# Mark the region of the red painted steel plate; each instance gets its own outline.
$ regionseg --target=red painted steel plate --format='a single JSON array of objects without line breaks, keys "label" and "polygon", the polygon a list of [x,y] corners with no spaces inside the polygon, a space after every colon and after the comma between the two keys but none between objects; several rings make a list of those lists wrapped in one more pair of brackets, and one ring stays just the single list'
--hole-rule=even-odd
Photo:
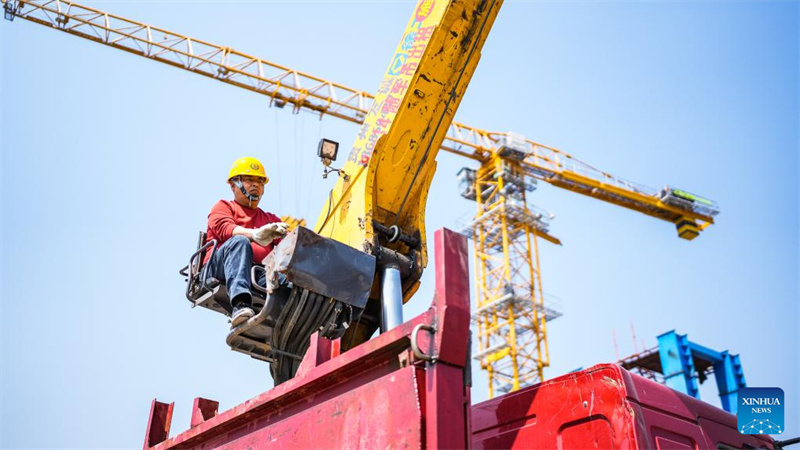
[{"label": "red painted steel plate", "polygon": [[722,445],[738,449],[748,445],[754,448],[773,448],[772,441],[766,436],[742,435],[736,431],[736,417],[713,406],[641,377],[633,375],[616,365],[606,364],[566,375],[472,406],[472,448],[581,449],[648,449],[652,448],[689,449],[718,448]]},{"label": "red painted steel plate", "polygon": [[196,445],[186,445],[187,448],[240,450],[251,449],[351,448],[422,448],[422,415],[417,395],[418,389],[413,367],[406,367],[320,403],[309,402],[289,415],[279,413],[254,416],[251,421],[213,437],[209,436]]}]

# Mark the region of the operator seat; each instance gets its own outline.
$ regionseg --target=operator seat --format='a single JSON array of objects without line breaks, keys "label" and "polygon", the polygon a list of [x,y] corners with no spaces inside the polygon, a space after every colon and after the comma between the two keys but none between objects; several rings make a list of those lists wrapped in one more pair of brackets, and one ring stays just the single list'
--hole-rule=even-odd
[{"label": "operator seat", "polygon": [[[187,278],[186,298],[192,303],[193,307],[200,306],[230,317],[232,313],[232,307],[224,280],[206,277],[206,267],[203,263],[207,254],[213,254],[218,244],[216,240],[207,241],[206,232],[199,232],[197,248],[190,258],[190,263],[180,270],[180,274]],[[253,294],[254,309],[264,307],[266,292],[256,290]],[[255,281],[258,270],[264,270],[262,265],[254,265],[254,269],[251,273],[251,281],[253,286],[257,285]]]},{"label": "operator seat", "polygon": [[[290,286],[281,287],[272,295],[267,295],[267,291],[256,282],[265,270],[263,265],[254,264],[251,271],[251,285],[252,307],[256,315],[256,321],[251,320],[231,331],[227,340],[232,349],[249,355],[256,359],[271,362],[270,341],[277,316],[285,302]],[[219,243],[215,240],[207,241],[206,232],[199,232],[197,250],[191,255],[189,264],[178,272],[185,277],[187,282],[185,296],[192,304],[192,308],[199,306],[230,317],[232,313],[232,306],[224,280],[220,280],[207,276],[207,264],[202,264],[207,254],[213,254]],[[269,305],[265,314],[260,314],[265,305]]]},{"label": "operator seat", "polygon": [[[342,243],[322,236],[302,226],[296,226],[265,259],[265,266],[254,264],[251,271],[251,282],[254,316],[231,330],[226,339],[227,344],[234,350],[270,363],[271,372],[276,385],[294,377],[309,345],[312,334],[319,331],[321,337],[332,340],[341,338],[354,323],[357,329],[374,281],[376,258]],[[207,254],[213,254],[218,244],[216,240],[207,241],[207,234],[200,232],[197,249],[190,258],[189,264],[179,271],[187,280],[186,297],[194,305],[230,316],[231,306],[224,280],[209,279],[203,262]],[[267,281],[267,288],[256,283],[262,274]]]}]

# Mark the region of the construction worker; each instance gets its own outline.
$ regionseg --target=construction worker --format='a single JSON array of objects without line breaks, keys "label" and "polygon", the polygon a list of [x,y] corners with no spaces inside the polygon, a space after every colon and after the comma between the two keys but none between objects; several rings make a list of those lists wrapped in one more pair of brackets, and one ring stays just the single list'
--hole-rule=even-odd
[{"label": "construction worker", "polygon": [[[262,163],[254,157],[242,157],[234,162],[228,175],[228,183],[234,196],[234,201],[221,200],[214,205],[208,217],[207,240],[217,239],[217,247],[213,254],[206,257],[208,266],[208,276],[225,281],[232,308],[232,327],[238,326],[254,315],[252,307],[251,280],[251,268],[253,263],[262,263],[263,259],[271,252],[288,230],[288,225],[277,216],[257,207],[264,193],[264,187],[269,180]],[[263,284],[263,279],[258,281]]]}]

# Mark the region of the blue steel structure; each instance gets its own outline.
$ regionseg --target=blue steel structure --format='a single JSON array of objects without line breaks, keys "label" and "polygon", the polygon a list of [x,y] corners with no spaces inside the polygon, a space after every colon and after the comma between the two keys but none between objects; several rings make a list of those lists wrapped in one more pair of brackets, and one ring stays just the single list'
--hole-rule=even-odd
[{"label": "blue steel structure", "polygon": [[706,380],[709,373],[714,373],[723,409],[735,415],[737,407],[737,392],[746,385],[743,369],[738,355],[730,354],[727,350],[719,352],[691,341],[684,335],[678,334],[675,329],[658,336],[658,347],[643,352],[620,361],[621,365],[627,369],[639,369],[650,374],[660,374],[661,382],[671,388],[700,399],[699,384]]}]

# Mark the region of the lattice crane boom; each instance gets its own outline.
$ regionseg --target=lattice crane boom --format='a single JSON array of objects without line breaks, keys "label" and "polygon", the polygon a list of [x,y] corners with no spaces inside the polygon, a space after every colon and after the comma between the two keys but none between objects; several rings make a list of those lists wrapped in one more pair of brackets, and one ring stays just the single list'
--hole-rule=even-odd
[{"label": "lattice crane boom", "polygon": [[[559,312],[545,305],[538,254],[537,237],[559,244],[559,240],[548,232],[549,214],[528,204],[526,194],[534,190],[537,180],[676,224],[680,238],[691,240],[713,222],[719,210],[716,202],[669,186],[658,190],[629,181],[597,169],[558,149],[529,140],[516,133],[493,132],[452,121],[440,149],[479,162],[479,169],[464,168],[459,174],[463,196],[477,203],[477,215],[465,230],[475,242],[476,310],[473,315],[479,349],[475,357],[489,374],[489,393],[512,391],[542,380],[544,367],[549,366],[546,323],[560,316]],[[219,45],[213,44],[78,4],[56,0],[2,0],[6,19],[20,18],[267,96],[272,106],[283,107],[290,105],[295,113],[305,111],[363,124],[370,111],[381,106],[372,94],[299,71]]]},{"label": "lattice crane boom", "polygon": [[[2,0],[7,20],[17,17],[134,54],[211,78],[270,97],[272,105],[280,107],[290,104],[296,113],[302,110],[331,116],[361,124],[373,104],[373,94],[302,72],[219,45],[210,43],[75,3],[56,0]],[[691,222],[691,232],[680,237],[694,238],[703,229],[712,223],[719,210],[717,203],[683,191],[668,187],[658,190],[639,185],[599,170],[558,149],[522,138],[514,133],[493,132],[453,122],[442,145],[442,149],[485,164],[494,154],[501,153],[519,161],[528,176],[574,192],[589,196],[676,224],[681,232],[681,223]]]}]

